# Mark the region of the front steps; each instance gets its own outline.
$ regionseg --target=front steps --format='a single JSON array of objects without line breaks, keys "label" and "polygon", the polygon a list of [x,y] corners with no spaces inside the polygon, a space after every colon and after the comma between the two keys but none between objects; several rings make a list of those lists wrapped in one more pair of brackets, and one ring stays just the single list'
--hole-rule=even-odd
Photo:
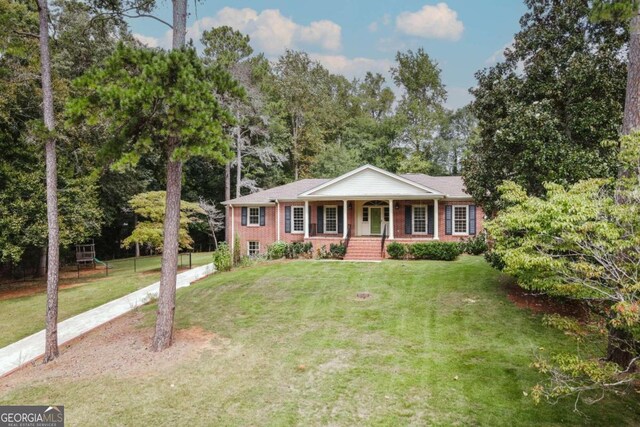
[{"label": "front steps", "polygon": [[350,261],[379,261],[383,259],[383,253],[381,250],[381,238],[372,238],[368,239],[352,238],[349,242],[346,254],[343,260]]}]

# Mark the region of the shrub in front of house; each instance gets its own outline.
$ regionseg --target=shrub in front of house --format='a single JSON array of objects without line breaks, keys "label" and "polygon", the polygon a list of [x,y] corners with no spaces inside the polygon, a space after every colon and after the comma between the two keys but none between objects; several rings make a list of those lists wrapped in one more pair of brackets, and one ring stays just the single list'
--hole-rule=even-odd
[{"label": "shrub in front of house", "polygon": [[226,242],[223,242],[218,245],[218,247],[213,253],[213,262],[215,266],[217,271],[230,271],[232,267],[232,257],[231,252]]},{"label": "shrub in front of house", "polygon": [[310,242],[305,243],[301,242],[294,242],[287,244],[285,251],[285,257],[289,259],[293,259],[298,258],[301,256],[308,257],[312,254],[312,243]]},{"label": "shrub in front of house", "polygon": [[329,253],[330,253],[332,258],[339,259],[343,259],[346,254],[346,246],[341,242],[338,244],[330,244]]},{"label": "shrub in front of house", "polygon": [[301,242],[294,242],[290,243],[279,241],[272,244],[267,247],[267,258],[272,260],[276,259],[280,259],[284,257],[289,259],[293,259],[301,257],[310,257],[312,252],[312,243],[310,242],[305,243]]},{"label": "shrub in front of house", "polygon": [[271,260],[278,259],[285,257],[288,245],[286,242],[281,241],[277,241],[267,247],[267,258]]},{"label": "shrub in front of house", "polygon": [[416,243],[409,245],[408,250],[409,254],[415,259],[422,260],[431,260],[452,261],[456,259],[462,252],[460,243],[450,242],[426,242],[424,243]]},{"label": "shrub in front of house", "polygon": [[464,252],[471,255],[480,255],[488,251],[488,246],[485,235],[484,233],[479,235],[472,237],[462,242],[461,243]]},{"label": "shrub in front of house", "polygon": [[395,259],[402,259],[406,256],[407,252],[407,246],[401,243],[396,242],[392,242],[387,245],[387,252],[390,258]]},{"label": "shrub in front of house", "polygon": [[343,259],[346,254],[346,247],[342,241],[341,243],[337,244],[330,244],[329,249],[327,249],[326,245],[322,245],[317,251],[316,255],[318,259]]}]

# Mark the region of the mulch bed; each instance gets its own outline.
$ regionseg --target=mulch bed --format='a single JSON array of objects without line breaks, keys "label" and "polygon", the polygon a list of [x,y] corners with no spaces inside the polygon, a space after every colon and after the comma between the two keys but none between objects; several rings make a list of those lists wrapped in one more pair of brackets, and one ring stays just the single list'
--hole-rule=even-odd
[{"label": "mulch bed", "polygon": [[581,301],[566,298],[554,297],[544,294],[536,293],[532,291],[521,288],[513,282],[503,283],[503,288],[507,294],[507,298],[518,307],[531,310],[536,313],[547,314],[556,314],[564,316],[573,317],[584,321],[589,315],[589,310],[586,304]]}]

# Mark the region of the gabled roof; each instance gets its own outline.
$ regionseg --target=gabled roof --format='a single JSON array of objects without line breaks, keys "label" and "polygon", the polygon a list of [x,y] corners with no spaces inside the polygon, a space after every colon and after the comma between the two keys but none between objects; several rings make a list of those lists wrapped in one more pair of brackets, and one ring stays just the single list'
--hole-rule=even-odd
[{"label": "gabled roof", "polygon": [[367,194],[358,193],[358,196],[370,198],[391,196],[400,197],[471,199],[470,195],[466,193],[462,177],[458,176],[431,176],[423,174],[405,174],[397,175],[371,165],[366,165],[333,179],[303,179],[284,185],[261,191],[224,202],[225,205],[266,205],[273,204],[275,200],[283,201],[310,200],[333,197],[340,200],[339,196],[326,195],[313,197],[314,194],[325,189],[330,189],[335,184],[343,183],[345,187],[349,187],[350,191],[354,193],[353,181],[349,181],[348,177],[353,177],[364,171],[373,172],[377,175],[360,176],[370,187],[374,187],[375,182],[383,178],[393,180],[404,188],[419,192],[420,195],[410,196],[399,194],[390,195],[373,193]]},{"label": "gabled roof", "polygon": [[266,204],[271,203],[276,200],[293,200],[297,199],[299,194],[315,187],[325,182],[329,181],[329,179],[302,179],[288,184],[261,191],[237,198],[221,203],[224,204]]},{"label": "gabled roof", "polygon": [[346,197],[365,197],[369,196],[373,197],[388,196],[406,196],[443,195],[440,192],[416,182],[371,165],[365,165],[300,194],[299,198]]},{"label": "gabled roof", "polygon": [[422,174],[402,174],[401,176],[412,181],[419,183],[428,187],[436,189],[448,197],[459,198],[468,198],[472,197],[465,191],[465,185],[461,176],[433,176]]}]

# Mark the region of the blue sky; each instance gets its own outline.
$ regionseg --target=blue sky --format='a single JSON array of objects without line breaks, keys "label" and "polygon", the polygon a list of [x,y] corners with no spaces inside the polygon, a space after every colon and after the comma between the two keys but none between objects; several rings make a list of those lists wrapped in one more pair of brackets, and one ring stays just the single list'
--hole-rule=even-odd
[{"label": "blue sky", "polygon": [[[392,87],[388,72],[397,51],[422,47],[441,66],[443,79],[449,94],[447,104],[450,108],[458,108],[472,100],[467,90],[475,84],[474,72],[496,62],[519,28],[519,19],[526,9],[521,0],[461,0],[433,1],[325,0],[321,1],[293,0],[243,0],[235,1],[207,0],[197,2],[189,1],[188,36],[197,43],[202,31],[214,26],[229,25],[251,36],[254,49],[274,59],[287,48],[305,50],[333,72],[343,74],[349,78],[362,77],[367,70],[383,73]],[[169,47],[170,37],[167,27],[151,19],[130,19],[133,33],[142,41],[151,46]],[[171,21],[171,0],[159,0],[156,15]]]}]

